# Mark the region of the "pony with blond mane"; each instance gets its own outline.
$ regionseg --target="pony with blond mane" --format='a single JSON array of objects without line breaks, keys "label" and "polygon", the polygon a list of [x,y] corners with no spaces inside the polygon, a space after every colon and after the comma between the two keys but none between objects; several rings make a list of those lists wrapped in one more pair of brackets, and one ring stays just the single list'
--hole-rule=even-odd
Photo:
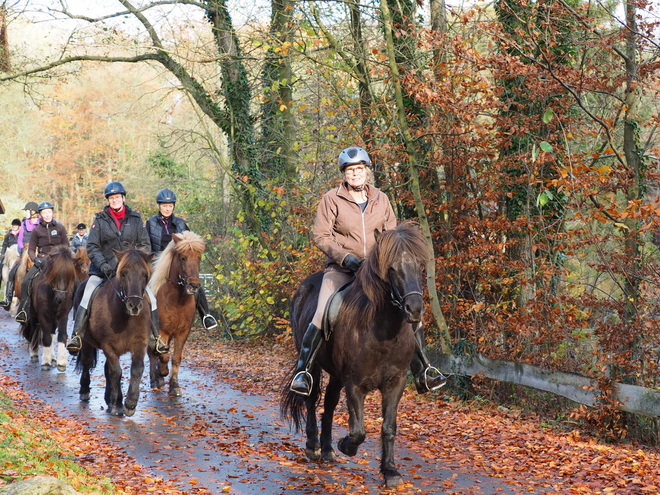
[{"label": "pony with blond mane", "polygon": [[20,255],[18,251],[18,245],[14,244],[7,249],[5,253],[4,263],[2,269],[2,282],[4,287],[3,291],[4,297],[3,299],[6,300],[6,293],[7,285],[9,278],[9,274],[15,263],[20,259]]},{"label": "pony with blond mane", "polygon": [[[175,233],[167,247],[158,255],[150,283],[151,288],[156,297],[160,322],[160,335],[162,340],[169,345],[173,352],[157,356],[150,352],[150,380],[152,389],[161,389],[164,385],[164,379],[169,373],[169,395],[176,396],[182,395],[178,377],[184,347],[190,333],[196,310],[196,295],[201,286],[199,275],[199,270],[202,254],[205,249],[205,243],[202,237],[190,231],[181,233]],[[169,367],[170,353],[173,367],[170,374]]]}]

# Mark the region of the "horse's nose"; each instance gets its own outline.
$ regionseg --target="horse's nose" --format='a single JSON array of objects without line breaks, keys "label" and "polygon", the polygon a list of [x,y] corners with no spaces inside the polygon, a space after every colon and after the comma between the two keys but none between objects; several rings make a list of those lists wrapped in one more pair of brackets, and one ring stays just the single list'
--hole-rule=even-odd
[{"label": "horse's nose", "polygon": [[200,282],[191,282],[189,281],[186,285],[186,287],[188,294],[193,294],[197,293],[201,286]]},{"label": "horse's nose", "polygon": [[406,316],[407,321],[410,323],[415,323],[420,322],[424,311],[424,306],[423,299],[415,297],[409,297],[404,305],[404,309]]},{"label": "horse's nose", "polygon": [[128,312],[130,316],[138,316],[140,313],[142,309],[143,305],[141,300],[133,301],[129,299],[126,303],[126,307]]}]

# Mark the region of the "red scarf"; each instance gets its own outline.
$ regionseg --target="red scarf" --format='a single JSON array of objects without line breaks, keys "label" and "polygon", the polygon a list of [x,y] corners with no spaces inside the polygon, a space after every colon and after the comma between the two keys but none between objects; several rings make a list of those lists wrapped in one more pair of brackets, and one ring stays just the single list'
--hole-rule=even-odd
[{"label": "red scarf", "polygon": [[115,209],[109,208],[108,209],[109,211],[113,219],[114,219],[118,230],[120,230],[121,226],[121,221],[123,221],[125,217],[126,208],[123,205],[122,208],[118,211],[113,210]]}]

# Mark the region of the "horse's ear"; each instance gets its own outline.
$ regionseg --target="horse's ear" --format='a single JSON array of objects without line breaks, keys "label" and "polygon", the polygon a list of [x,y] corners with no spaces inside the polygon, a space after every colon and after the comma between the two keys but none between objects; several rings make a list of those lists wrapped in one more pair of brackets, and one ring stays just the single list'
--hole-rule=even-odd
[{"label": "horse's ear", "polygon": [[119,259],[123,258],[122,257],[125,253],[124,251],[120,251],[115,249],[113,249],[113,251],[118,260]]},{"label": "horse's ear", "polygon": [[175,242],[176,243],[181,242],[179,241],[183,240],[183,236],[178,233],[174,233],[173,235],[172,233],[172,238]]},{"label": "horse's ear", "polygon": [[[147,261],[151,262],[153,259],[155,255],[155,253],[151,252],[149,253],[147,253],[148,258]],[[176,235],[175,233],[174,235]]]}]

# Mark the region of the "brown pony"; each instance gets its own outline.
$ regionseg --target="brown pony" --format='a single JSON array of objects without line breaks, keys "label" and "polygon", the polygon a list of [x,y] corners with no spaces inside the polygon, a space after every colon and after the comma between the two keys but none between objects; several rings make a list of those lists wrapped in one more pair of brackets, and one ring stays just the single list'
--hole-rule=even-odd
[{"label": "brown pony", "polygon": [[[58,370],[62,372],[66,370],[66,366],[68,354],[65,348],[67,337],[67,319],[72,306],[75,281],[75,263],[72,252],[68,246],[56,246],[45,259],[44,268],[32,279],[31,298],[31,308],[28,321],[21,325],[20,332],[29,343],[30,354],[33,362],[37,362],[39,342],[43,347],[43,353],[41,363],[41,369],[47,370],[56,365]],[[57,360],[52,346],[53,336],[57,332]]]},{"label": "brown pony", "polygon": [[[313,460],[335,461],[335,455],[332,446],[332,429],[333,415],[343,387],[345,392],[349,414],[349,434],[338,442],[338,450],[349,456],[354,456],[365,439],[364,414],[364,400],[368,392],[379,389],[382,402],[381,455],[381,471],[388,489],[401,484],[402,480],[394,461],[394,445],[397,409],[407,380],[407,372],[415,347],[413,325],[420,322],[424,309],[422,275],[429,253],[419,228],[408,222],[403,222],[395,229],[376,236],[378,241],[356,274],[355,281],[345,290],[343,302],[329,339],[322,343],[312,370],[313,386],[309,398],[291,392],[288,385],[293,377],[288,377],[281,399],[281,411],[299,430],[303,419],[302,405],[306,406],[306,455]],[[315,312],[323,273],[319,272],[306,278],[294,294],[291,304],[291,323],[298,349],[305,331]],[[320,392],[321,367],[331,376],[325,391],[324,410],[322,414],[320,443],[316,415],[316,407]]]},{"label": "brown pony", "polygon": [[[135,412],[139,397],[139,388],[144,369],[144,362],[151,330],[150,303],[145,291],[152,272],[151,262],[154,255],[134,248],[123,251],[115,251],[118,261],[116,276],[100,285],[93,296],[89,310],[88,328],[83,339],[83,343],[76,362],[76,370],[81,372],[80,387],[80,401],[90,401],[90,372],[97,364],[99,348],[106,356],[105,371],[106,384],[105,399],[110,414],[132,416]],[[127,353],[131,353],[131,376],[125,404],[121,387],[122,370],[119,357]],[[81,283],[77,291],[74,304],[78,307],[87,281]]]},{"label": "brown pony", "polygon": [[[158,257],[150,284],[151,288],[157,299],[161,339],[173,347],[172,366],[169,384],[169,395],[176,396],[182,395],[178,379],[179,370],[184,346],[188,338],[195,315],[196,305],[196,294],[200,287],[199,271],[201,256],[205,248],[203,237],[189,231],[173,235],[173,239]],[[150,355],[150,371],[151,387],[155,389],[164,387],[164,377],[168,375],[168,365],[170,353],[159,356]]]},{"label": "brown pony", "polygon": [[12,317],[16,317],[19,302],[21,298],[22,286],[22,281],[27,273],[34,264],[28,255],[28,246],[26,245],[21,255],[16,272],[14,276],[14,292],[15,296],[12,302],[9,313]]},{"label": "brown pony", "polygon": [[79,260],[76,266],[76,276],[78,283],[79,283],[90,277],[88,273],[91,262],[85,247],[79,247],[74,256],[75,259]]}]

